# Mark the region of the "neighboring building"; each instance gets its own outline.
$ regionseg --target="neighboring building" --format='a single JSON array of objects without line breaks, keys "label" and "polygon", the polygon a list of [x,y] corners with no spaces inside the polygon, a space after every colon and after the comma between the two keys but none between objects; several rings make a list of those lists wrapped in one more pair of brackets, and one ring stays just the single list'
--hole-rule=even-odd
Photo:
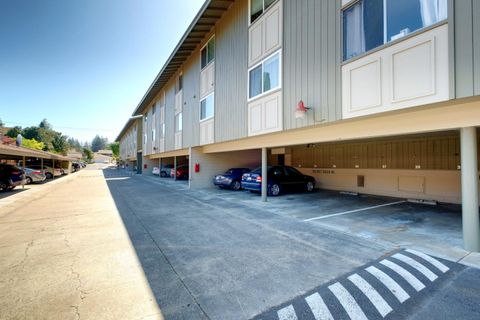
[{"label": "neighboring building", "polygon": [[[268,148],[268,164],[289,164],[315,177],[320,188],[457,203],[463,203],[464,218],[478,226],[478,127],[480,123],[480,21],[480,3],[472,0],[354,0],[350,1],[320,0],[208,0],[204,5],[133,113],[134,117],[143,117],[136,132],[132,131],[134,121],[129,121],[119,136],[122,161],[143,161],[145,171],[166,162],[190,164],[190,188],[208,187],[212,174],[230,167],[259,165],[262,161],[260,150]],[[199,164],[200,172],[193,172],[194,164]]]},{"label": "neighboring building", "polygon": [[142,121],[141,117],[139,118],[130,118],[125,125],[123,129],[119,135],[116,140],[120,142],[120,161],[119,165],[130,170],[138,171],[138,173],[141,173],[142,154]]}]

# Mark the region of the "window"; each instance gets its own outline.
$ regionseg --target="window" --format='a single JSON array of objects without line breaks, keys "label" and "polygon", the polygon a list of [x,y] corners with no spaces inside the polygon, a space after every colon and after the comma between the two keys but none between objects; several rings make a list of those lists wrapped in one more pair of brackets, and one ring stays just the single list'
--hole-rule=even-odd
[{"label": "window", "polygon": [[156,109],[156,105],[155,103],[152,107],[152,112],[151,110],[152,116],[154,115],[156,110],[154,109]]},{"label": "window", "polygon": [[154,128],[153,130],[152,128],[152,141],[155,141],[155,133],[156,133]]},{"label": "window", "polygon": [[165,123],[162,123],[161,128],[161,136],[162,138],[165,137]]},{"label": "window", "polygon": [[358,2],[344,10],[343,15],[344,33],[343,37],[344,47],[344,60],[347,60],[391,41],[398,39],[410,33],[429,26],[446,19],[448,6],[447,0],[359,0]]},{"label": "window", "polygon": [[178,76],[177,85],[177,92],[178,94],[181,90],[182,92],[183,86],[183,74],[181,74]]},{"label": "window", "polygon": [[200,120],[204,120],[210,118],[214,116],[214,94],[211,94],[201,101],[200,106]]},{"label": "window", "polygon": [[201,51],[201,69],[203,69],[215,59],[215,37],[212,37],[208,42],[203,48]]},{"label": "window", "polygon": [[182,117],[183,117],[181,112],[175,116],[175,131],[178,132],[182,131],[183,130],[182,128],[183,122]]},{"label": "window", "polygon": [[249,98],[253,98],[259,95],[270,91],[280,87],[280,53],[277,53],[263,61],[257,66],[250,70],[249,75]]},{"label": "window", "polygon": [[252,23],[260,17],[276,0],[251,0],[250,3],[250,22]]}]

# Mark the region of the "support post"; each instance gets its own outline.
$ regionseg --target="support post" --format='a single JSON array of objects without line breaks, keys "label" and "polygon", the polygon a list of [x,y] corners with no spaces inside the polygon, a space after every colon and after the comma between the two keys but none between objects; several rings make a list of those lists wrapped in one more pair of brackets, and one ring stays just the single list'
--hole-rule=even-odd
[{"label": "support post", "polygon": [[52,178],[54,181],[55,177],[55,159],[52,159]]},{"label": "support post", "polygon": [[267,192],[268,180],[267,173],[268,169],[267,156],[267,148],[263,146],[262,151],[262,174],[261,193],[261,197],[263,202],[267,202]]},{"label": "support post", "polygon": [[43,160],[43,158],[41,158],[41,168],[42,174],[45,174]]},{"label": "support post", "polygon": [[478,170],[477,147],[477,142],[476,127],[460,128],[461,152],[461,171],[462,205],[462,219],[463,231],[464,249],[469,251],[480,252],[480,234],[479,211],[478,186]]},{"label": "support post", "polygon": [[173,177],[175,181],[177,180],[176,176],[177,168],[177,158],[178,157],[174,156],[174,177]]},{"label": "support post", "polygon": [[[27,174],[25,173],[26,163],[26,158],[24,155],[22,161],[23,164],[24,174]],[[24,189],[25,185],[25,183],[22,183],[22,189]]]}]

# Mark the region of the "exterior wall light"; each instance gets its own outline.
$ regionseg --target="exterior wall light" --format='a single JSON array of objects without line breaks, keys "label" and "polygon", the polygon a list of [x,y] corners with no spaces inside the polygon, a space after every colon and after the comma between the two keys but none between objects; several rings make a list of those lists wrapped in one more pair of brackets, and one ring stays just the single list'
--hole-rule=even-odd
[{"label": "exterior wall light", "polygon": [[305,106],[305,105],[303,101],[304,100],[300,100],[297,105],[297,107],[295,113],[295,118],[298,119],[305,119],[307,111],[311,109],[311,108]]}]

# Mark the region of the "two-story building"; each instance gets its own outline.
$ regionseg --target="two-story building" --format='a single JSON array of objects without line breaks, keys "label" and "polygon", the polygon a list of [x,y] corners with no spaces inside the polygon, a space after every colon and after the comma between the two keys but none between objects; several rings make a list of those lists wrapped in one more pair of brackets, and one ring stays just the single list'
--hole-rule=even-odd
[{"label": "two-story building", "polygon": [[132,117],[141,117],[141,123],[129,121],[119,136],[122,160],[140,163],[145,172],[164,163],[187,163],[190,167],[190,188],[210,187],[212,175],[230,167],[275,164],[291,165],[316,178],[318,188],[463,204],[465,248],[480,251],[478,208],[479,191],[478,158],[478,130],[480,119],[480,2],[471,0],[207,0],[133,113]]}]

